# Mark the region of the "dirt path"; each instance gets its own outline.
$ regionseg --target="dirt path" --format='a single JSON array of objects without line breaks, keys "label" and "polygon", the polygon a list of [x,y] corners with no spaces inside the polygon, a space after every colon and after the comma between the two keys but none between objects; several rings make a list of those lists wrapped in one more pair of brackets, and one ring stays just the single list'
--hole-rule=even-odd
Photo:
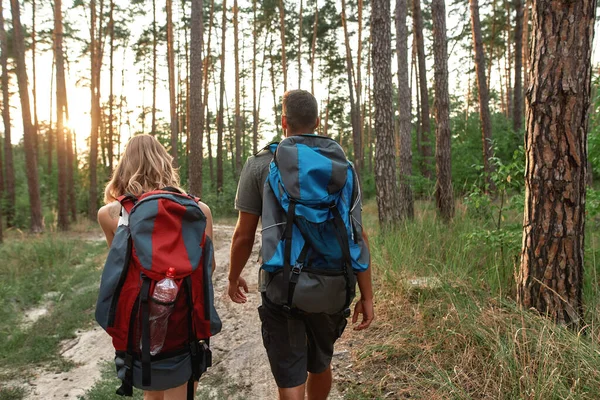
[{"label": "dirt path", "polygon": [[[226,293],[229,262],[229,248],[234,227],[223,225],[216,225],[214,242],[217,268],[214,279],[216,301],[216,306],[223,323],[223,331],[210,342],[213,353],[213,366],[201,379],[197,398],[221,400],[230,399],[251,399],[263,400],[276,399],[276,387],[272,377],[262,342],[259,317],[256,310],[260,302],[260,296],[257,290],[258,266],[256,262],[261,238],[257,236],[250,261],[244,272],[244,276],[249,286],[248,303],[241,305],[232,303],[227,297]],[[66,373],[45,373],[41,371],[29,384],[31,388],[27,398],[32,400],[51,399],[71,399],[76,400],[92,387],[95,382],[100,379],[100,369],[102,362],[113,358],[114,354],[109,337],[101,328],[77,333],[77,338],[63,344],[61,356],[75,363],[76,367]],[[348,352],[342,345],[337,350],[333,365],[343,369],[349,367]],[[334,389],[329,398],[334,400],[344,398]]]}]

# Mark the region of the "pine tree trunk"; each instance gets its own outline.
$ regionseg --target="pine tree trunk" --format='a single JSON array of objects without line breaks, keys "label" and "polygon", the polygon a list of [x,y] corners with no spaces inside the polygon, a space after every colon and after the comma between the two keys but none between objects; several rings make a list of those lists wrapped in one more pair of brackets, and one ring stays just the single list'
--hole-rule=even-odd
[{"label": "pine tree trunk", "polygon": [[151,134],[155,135],[157,133],[157,129],[156,110],[157,112],[156,103],[157,81],[157,47],[158,35],[156,15],[156,0],[152,0],[153,20],[152,24],[153,38],[153,51],[152,49],[153,59],[152,86],[153,88],[152,93],[153,97],[152,106],[152,111]]},{"label": "pine tree trunk", "polygon": [[421,168],[423,176],[431,179],[432,175],[431,157],[432,158],[430,138],[431,130],[429,103],[429,97],[427,83],[425,55],[423,32],[423,23],[420,0],[412,0],[413,8],[413,33],[417,51],[420,98],[421,122],[420,149],[422,160]]},{"label": "pine tree trunk", "polygon": [[173,164],[176,168],[178,165],[178,137],[179,135],[176,96],[175,69],[174,29],[173,29],[172,6],[172,0],[166,0],[167,28],[167,50],[168,72],[169,88],[170,118],[171,140],[171,155],[173,158]]},{"label": "pine tree trunk", "polygon": [[234,175],[237,179],[241,171],[242,167],[242,147],[241,138],[242,134],[241,129],[240,93],[240,79],[239,46],[239,9],[237,0],[234,0],[234,5],[233,10],[234,14],[233,18],[234,30],[234,37],[235,81],[235,158],[235,162]]},{"label": "pine tree trunk", "polygon": [[298,46],[297,50],[298,54],[297,58],[298,62],[298,84],[297,88],[300,89],[302,88],[301,84],[302,78],[302,70],[301,66],[302,62],[302,41],[303,19],[303,0],[300,0],[299,20],[298,27]]},{"label": "pine tree trunk", "polygon": [[531,58],[530,85],[526,99],[526,143],[525,208],[523,242],[520,271],[518,276],[517,299],[526,309],[533,308],[561,324],[568,324],[577,328],[583,324],[582,287],[583,283],[587,149],[586,145],[591,81],[591,59],[594,31],[596,0],[584,0],[565,2],[533,0],[533,34]]},{"label": "pine tree trunk", "polygon": [[475,64],[478,84],[480,116],[482,133],[483,160],[484,164],[484,171],[489,186],[493,191],[492,183],[490,179],[490,175],[494,168],[490,163],[490,159],[493,155],[492,142],[492,132],[491,117],[489,107],[489,96],[485,72],[485,59],[482,40],[479,12],[479,7],[478,0],[470,0],[472,30],[472,34],[475,54]]},{"label": "pine tree trunk", "polygon": [[5,191],[5,201],[4,215],[9,227],[13,225],[16,196],[15,187],[15,178],[11,130],[10,104],[9,87],[8,67],[7,63],[8,53],[8,42],[4,24],[2,0],[0,3],[0,64],[2,71],[1,79],[2,93],[2,115],[4,127],[4,145]]},{"label": "pine tree trunk", "polygon": [[414,216],[414,210],[413,195],[410,180],[412,173],[412,132],[411,121],[412,117],[411,108],[411,95],[408,77],[408,32],[406,21],[408,9],[407,0],[396,0],[395,17],[396,21],[396,50],[398,66],[398,102],[399,124],[399,185],[399,198],[398,202],[400,218],[405,219],[412,219]]},{"label": "pine tree trunk", "polygon": [[252,32],[253,36],[253,47],[252,70],[253,94],[253,121],[252,130],[253,134],[252,138],[253,154],[256,154],[258,151],[258,128],[259,118],[257,110],[257,84],[256,69],[257,47],[258,36],[257,27],[257,0],[253,0],[252,4],[253,10],[253,28]]},{"label": "pine tree trunk", "polygon": [[[530,49],[529,42],[530,44],[529,24],[531,12],[531,0],[524,0],[525,2],[524,6],[523,27],[523,34],[522,43],[523,51],[522,55],[523,65],[523,86],[525,94],[528,90],[529,86],[529,67]],[[525,111],[523,107],[522,112]]]},{"label": "pine tree trunk", "polygon": [[522,128],[523,97],[522,78],[523,45],[523,0],[514,0],[515,10],[515,29],[514,34],[515,48],[514,91],[513,114],[513,128],[516,133],[520,132]]},{"label": "pine tree trunk", "polygon": [[275,121],[276,131],[277,138],[281,138],[283,133],[280,128],[280,118],[278,114],[277,101],[275,76],[274,67],[275,64],[273,55],[271,51],[272,47],[273,46],[269,46],[270,58],[270,71],[273,101],[274,107],[274,117]]},{"label": "pine tree trunk", "polygon": [[37,9],[36,0],[32,0],[32,16],[31,39],[32,61],[32,74],[33,84],[32,88],[33,108],[33,120],[35,130],[34,143],[36,161],[39,165],[39,124],[37,108],[37,80],[36,57],[37,53],[36,49],[37,45],[36,28],[36,19]]},{"label": "pine tree trunk", "polygon": [[217,149],[216,153],[217,163],[217,193],[222,194],[224,176],[223,178],[223,141],[224,119],[224,108],[225,80],[226,31],[226,26],[227,22],[226,15],[226,0],[223,0],[222,24],[221,47],[221,58],[220,81],[219,94],[220,92],[217,128]]},{"label": "pine tree trunk", "polygon": [[316,0],[315,2],[315,8],[313,30],[313,34],[311,50],[311,93],[315,94],[314,81],[315,60],[316,54],[317,31],[318,25],[318,5]]},{"label": "pine tree trunk", "polygon": [[36,135],[35,126],[32,124],[28,85],[27,71],[25,63],[25,46],[23,30],[20,18],[20,8],[18,0],[10,0],[13,24],[13,48],[22,114],[24,133],[23,137],[25,153],[27,181],[28,185],[30,213],[31,218],[30,223],[30,229],[32,233],[41,233],[43,230],[43,224],[41,203],[37,167],[37,162],[35,154],[34,139]]},{"label": "pine tree trunk", "polygon": [[446,28],[446,19],[445,0],[432,0],[431,6],[434,40],[433,46],[434,50],[435,103],[434,110],[436,125],[436,174],[437,178],[436,185],[436,204],[441,217],[446,222],[451,220],[454,215],[454,199],[451,175],[451,137],[449,113],[450,107],[448,83],[448,58]]},{"label": "pine tree trunk", "polygon": [[393,90],[391,70],[391,27],[390,0],[372,0],[371,24],[372,46],[372,59],[374,83],[373,91],[375,111],[375,126],[377,135],[375,177],[380,227],[385,228],[395,225],[399,221],[398,192],[396,182],[396,166],[394,150],[394,115],[392,94]]},{"label": "pine tree trunk", "polygon": [[350,104],[350,109],[352,129],[353,144],[354,162],[355,168],[360,178],[361,175],[362,167],[361,151],[362,147],[360,129],[360,118],[358,106],[355,97],[354,70],[352,58],[352,53],[349,42],[349,37],[346,14],[346,1],[342,0],[342,11],[341,18],[344,31],[344,37],[346,52],[346,67]]},{"label": "pine tree trunk", "polygon": [[64,60],[62,41],[63,41],[62,4],[62,0],[55,0],[54,5],[54,55],[56,62],[56,91],[57,113],[57,149],[58,171],[58,229],[64,231],[68,230],[69,226],[69,213],[67,201],[68,190],[67,175],[67,150],[65,138],[65,132],[64,121],[66,106],[66,90]]},{"label": "pine tree trunk", "polygon": [[91,125],[89,163],[90,184],[89,193],[89,199],[88,218],[92,220],[97,220],[98,199],[97,176],[98,150],[98,139],[101,119],[100,112],[100,93],[99,89],[100,79],[100,71],[101,65],[99,61],[101,49],[99,44],[100,38],[100,30],[96,28],[97,19],[96,6],[96,0],[90,0],[90,48],[91,70],[91,83],[90,87],[91,93]]},{"label": "pine tree trunk", "polygon": [[[190,192],[201,198],[203,191],[202,181],[203,175],[203,122],[204,104],[202,101],[202,92],[204,69],[192,67],[190,73],[190,125],[188,128],[190,132],[189,176],[189,188]],[[203,62],[202,58],[203,36],[203,0],[192,0],[191,5],[191,18],[190,23],[191,29],[190,52],[190,59],[192,66],[201,66]],[[207,54],[211,51],[209,47]]]},{"label": "pine tree trunk", "polygon": [[52,62],[50,78],[50,87],[49,110],[49,124],[47,134],[47,159],[46,174],[48,175],[52,174],[53,160],[52,158],[54,142],[53,125],[53,109],[55,93],[54,87],[55,77],[55,61],[53,57]]},{"label": "pine tree trunk", "polygon": [[[212,33],[214,21],[214,0],[211,0],[210,7],[209,21],[208,38],[205,57],[203,61],[203,75],[202,79],[203,85],[203,99],[202,103],[203,105],[201,117],[202,117],[201,125],[205,127],[205,120],[207,120],[206,125],[207,129],[209,126],[208,116],[205,115],[208,111],[209,81],[209,72],[215,67],[212,67],[212,46],[211,48]],[[209,152],[211,155],[210,137],[207,132]],[[211,170],[212,172],[212,157],[211,159]],[[213,175],[211,171],[211,181]],[[204,39],[202,39],[202,43],[204,43]]]},{"label": "pine tree trunk", "polygon": [[281,53],[282,59],[281,63],[283,76],[284,93],[287,90],[287,71],[286,50],[285,27],[285,11],[284,0],[279,0],[278,2],[280,22]]},{"label": "pine tree trunk", "polygon": [[108,161],[109,175],[111,175],[113,170],[114,154],[114,145],[113,141],[115,136],[114,131],[114,92],[113,88],[114,78],[114,39],[115,35],[114,26],[114,0],[110,0],[109,26],[108,27],[110,36],[109,71],[109,109],[108,146]]}]

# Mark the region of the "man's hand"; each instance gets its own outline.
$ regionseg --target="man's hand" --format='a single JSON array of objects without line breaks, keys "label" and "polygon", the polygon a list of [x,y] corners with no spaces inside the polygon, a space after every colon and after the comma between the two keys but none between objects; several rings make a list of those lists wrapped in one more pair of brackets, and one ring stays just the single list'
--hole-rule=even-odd
[{"label": "man's hand", "polygon": [[[245,293],[248,293],[248,287],[246,282],[244,278],[240,277],[234,281],[229,281],[228,290],[228,294],[231,300],[236,303],[241,304],[248,302]],[[242,290],[243,287],[243,292]]]},{"label": "man's hand", "polygon": [[367,300],[361,298],[356,304],[352,318],[352,323],[355,324],[358,320],[358,315],[363,313],[363,318],[361,323],[353,329],[357,331],[363,330],[369,327],[374,318],[374,313],[373,300]]}]

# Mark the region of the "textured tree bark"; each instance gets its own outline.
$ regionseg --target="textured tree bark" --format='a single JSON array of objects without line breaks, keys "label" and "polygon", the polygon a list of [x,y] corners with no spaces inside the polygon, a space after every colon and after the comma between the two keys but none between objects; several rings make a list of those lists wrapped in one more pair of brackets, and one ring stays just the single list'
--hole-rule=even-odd
[{"label": "textured tree bark", "polygon": [[408,68],[408,31],[406,23],[407,13],[408,9],[407,0],[396,0],[395,16],[396,28],[396,50],[398,66],[398,102],[399,124],[399,179],[399,213],[401,218],[413,219],[414,215],[414,205],[412,189],[410,182],[410,178],[412,175],[412,130],[411,121],[412,117],[411,108],[411,93],[409,85]]},{"label": "textured tree bark", "polygon": [[224,80],[225,78],[226,30],[227,19],[226,18],[226,0],[223,0],[222,23],[221,50],[220,88],[219,89],[220,96],[219,101],[219,106],[217,126],[217,148],[216,152],[217,164],[217,193],[220,194],[223,188],[223,140],[224,118],[224,104],[225,84]]},{"label": "textured tree bark", "polygon": [[69,212],[67,202],[68,187],[67,178],[67,152],[68,150],[66,146],[64,121],[66,106],[66,89],[63,48],[62,44],[63,36],[62,11],[62,0],[55,0],[54,5],[54,55],[56,62],[56,74],[57,130],[56,128],[57,140],[58,188],[58,229],[64,231],[68,230],[69,226]]},{"label": "textured tree bark", "polygon": [[0,1],[0,64],[2,71],[1,79],[2,87],[2,114],[4,129],[4,154],[6,202],[4,212],[8,227],[12,226],[14,218],[14,210],[16,198],[15,185],[15,178],[11,131],[10,102],[8,68],[7,62],[8,54],[8,42],[4,25],[2,1]]},{"label": "textured tree bark", "polygon": [[586,147],[588,112],[591,82],[591,62],[596,0],[563,1],[533,0],[533,21],[530,84],[526,99],[526,146],[525,205],[522,254],[517,286],[517,299],[525,308],[533,308],[561,324],[571,324],[576,328],[583,323],[582,287],[583,282],[587,148]]},{"label": "textured tree bark", "polygon": [[[92,220],[97,220],[98,201],[97,178],[98,146],[98,139],[101,119],[100,112],[100,84],[101,54],[100,35],[101,29],[97,29],[96,23],[97,19],[96,6],[96,0],[90,0],[90,46],[91,78],[90,82],[91,98],[91,125],[89,163],[90,184],[89,193],[88,218]],[[100,13],[100,18],[102,18],[102,13]]]},{"label": "textured tree bark", "polygon": [[36,21],[37,7],[36,0],[32,0],[32,15],[31,38],[32,62],[32,78],[33,82],[32,89],[33,111],[33,122],[35,130],[34,143],[36,162],[39,163],[39,159],[38,155],[39,149],[39,124],[37,102],[37,75],[36,60],[37,52]]},{"label": "textured tree bark", "polygon": [[423,176],[427,178],[431,178],[432,172],[431,160],[432,156],[430,140],[431,126],[430,118],[429,99],[427,84],[425,54],[423,32],[423,23],[420,0],[412,0],[413,10],[413,33],[417,52],[419,77],[421,122],[421,138],[419,147],[422,159],[421,168]]},{"label": "textured tree bark", "polygon": [[299,16],[298,29],[298,46],[297,50],[298,54],[297,58],[298,66],[298,84],[297,88],[302,89],[301,82],[302,84],[302,67],[301,69],[302,61],[302,41],[303,19],[303,0],[300,0]]},{"label": "textured tree bark", "polygon": [[179,136],[176,95],[175,70],[175,63],[174,34],[172,15],[172,0],[166,0],[167,28],[167,54],[168,70],[169,92],[170,114],[171,143],[171,155],[173,158],[173,164],[176,168],[178,165],[178,136]]},{"label": "textured tree bark", "polygon": [[238,177],[242,168],[242,139],[241,124],[240,93],[239,44],[239,12],[237,0],[234,0],[233,12],[234,38],[235,89],[235,117],[234,115],[235,123],[235,162],[234,175]]},{"label": "textured tree bark", "polygon": [[446,29],[446,13],[444,0],[432,0],[431,6],[434,40],[433,47],[434,51],[435,85],[435,98],[434,111],[436,123],[436,173],[437,177],[436,186],[436,204],[441,217],[446,222],[451,220],[454,215],[454,200],[451,175],[451,141],[450,120],[449,115],[450,109],[448,82],[448,59]]},{"label": "textured tree bark", "polygon": [[256,72],[257,44],[258,40],[257,23],[257,0],[253,0],[252,4],[253,16],[253,28],[252,32],[253,38],[253,47],[252,70],[253,94],[253,113],[252,136],[252,142],[253,154],[256,154],[258,151],[258,127],[259,119],[257,107],[257,76]]},{"label": "textured tree bark", "polygon": [[480,117],[482,133],[483,161],[484,165],[484,171],[489,186],[493,190],[490,174],[494,169],[490,161],[493,154],[492,143],[492,132],[491,117],[489,107],[489,96],[485,73],[485,59],[482,40],[479,12],[479,5],[478,0],[470,0],[472,32],[475,56],[475,64],[478,84]]},{"label": "textured tree bark", "polygon": [[155,135],[157,130],[156,111],[156,103],[157,81],[157,48],[158,34],[156,16],[156,0],[152,0],[153,20],[152,24],[153,38],[153,48],[152,53],[153,53],[152,92],[153,97],[151,115],[152,115],[151,130],[151,134]]},{"label": "textured tree bark", "polygon": [[282,60],[281,64],[282,68],[283,78],[284,92],[287,91],[287,70],[286,49],[285,26],[285,11],[284,0],[279,0],[278,5],[279,9],[280,25],[281,51]]},{"label": "textured tree bark", "polygon": [[30,229],[32,233],[41,233],[43,230],[43,224],[40,195],[34,138],[36,134],[34,125],[32,124],[28,85],[27,71],[25,63],[25,47],[23,30],[20,18],[20,8],[18,0],[10,0],[13,25],[13,47],[16,70],[23,123],[24,133],[23,137],[26,163],[26,173],[28,186],[30,213]]},{"label": "textured tree bark", "polygon": [[523,21],[524,17],[523,4],[523,0],[514,0],[515,12],[516,12],[514,36],[515,48],[514,90],[513,115],[513,128],[516,133],[520,132],[522,128],[523,98],[522,75],[523,47]]},{"label": "textured tree bark", "polygon": [[110,48],[109,53],[109,111],[108,144],[108,161],[109,175],[112,174],[114,158],[114,79],[114,38],[115,34],[114,25],[114,0],[110,0],[109,23],[108,27],[110,36],[109,39]]},{"label": "textured tree bark", "polygon": [[[203,172],[203,121],[204,105],[202,97],[203,75],[206,80],[207,64],[204,69],[197,67],[190,68],[190,126],[188,127],[190,134],[189,175],[189,191],[200,198],[203,193],[203,186],[202,182]],[[203,0],[192,0],[191,5],[190,36],[190,60],[192,66],[202,66],[203,61],[202,57],[203,37]],[[209,47],[206,55],[207,61],[210,53]],[[206,84],[203,89],[208,92]]]},{"label": "textured tree bark", "polygon": [[318,5],[315,0],[315,8],[313,30],[313,34],[311,50],[311,93],[315,94],[314,81],[315,60],[316,54],[317,31],[318,25]]},{"label": "textured tree bark", "polygon": [[396,182],[396,166],[394,150],[394,117],[392,93],[391,56],[391,27],[390,0],[372,0],[371,24],[372,46],[372,61],[374,82],[373,89],[375,112],[375,129],[377,137],[376,147],[375,176],[380,226],[385,229],[395,225],[400,219],[398,203],[398,192]]},{"label": "textured tree bark", "polygon": [[349,36],[347,27],[346,8],[346,1],[342,0],[342,10],[341,19],[344,31],[344,37],[346,52],[346,68],[349,93],[352,130],[353,143],[354,161],[355,168],[360,178],[362,169],[362,160],[361,155],[362,147],[360,129],[360,110],[358,109],[358,105],[355,99],[354,69],[351,50],[349,42]]},{"label": "textured tree bark", "polygon": [[522,41],[523,49],[522,57],[523,61],[523,71],[524,69],[523,80],[524,92],[527,92],[529,87],[529,83],[528,79],[529,75],[529,68],[530,46],[529,47],[530,39],[530,33],[529,26],[531,11],[531,0],[524,0],[525,2],[524,6],[523,27],[523,37]]}]

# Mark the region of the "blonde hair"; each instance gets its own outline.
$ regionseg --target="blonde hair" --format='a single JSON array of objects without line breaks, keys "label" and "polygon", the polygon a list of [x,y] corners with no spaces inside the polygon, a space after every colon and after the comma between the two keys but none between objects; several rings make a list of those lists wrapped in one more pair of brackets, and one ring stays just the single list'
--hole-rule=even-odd
[{"label": "blonde hair", "polygon": [[172,165],[172,157],[154,136],[143,134],[132,137],[127,144],[124,152],[113,173],[112,178],[105,188],[104,200],[106,204],[115,201],[118,197],[128,193],[139,196],[146,192],[167,187],[179,188],[180,184],[178,171]]}]

